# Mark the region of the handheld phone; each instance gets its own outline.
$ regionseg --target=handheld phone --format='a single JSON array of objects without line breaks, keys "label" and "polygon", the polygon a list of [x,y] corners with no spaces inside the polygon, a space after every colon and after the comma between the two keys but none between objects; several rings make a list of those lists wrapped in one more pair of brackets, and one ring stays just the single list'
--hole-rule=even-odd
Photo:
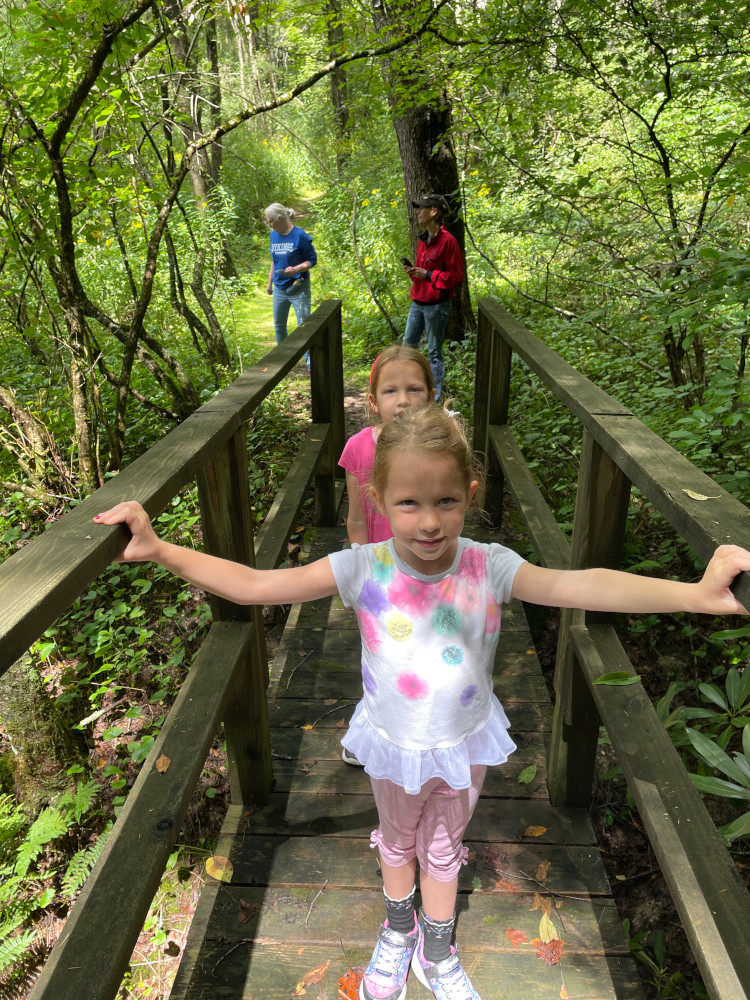
[{"label": "handheld phone", "polygon": [[405,257],[401,257],[401,261],[405,268],[406,267],[411,267],[412,265],[409,259]]}]

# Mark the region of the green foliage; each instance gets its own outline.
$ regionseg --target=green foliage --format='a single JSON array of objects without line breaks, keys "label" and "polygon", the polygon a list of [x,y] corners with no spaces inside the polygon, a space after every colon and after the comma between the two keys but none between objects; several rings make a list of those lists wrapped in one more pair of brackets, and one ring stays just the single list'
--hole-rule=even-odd
[{"label": "green foliage", "polygon": [[626,918],[623,922],[623,927],[631,954],[645,967],[656,996],[661,1000],[708,1000],[708,994],[700,979],[692,976],[688,977],[680,972],[670,972],[665,933],[660,927],[654,931],[651,949],[647,947],[648,931],[641,931],[631,935],[631,922]]},{"label": "green foliage", "polygon": [[[16,804],[11,795],[0,795],[0,940],[0,983],[11,983],[36,935],[34,915],[53,904],[60,891],[64,897],[71,897],[84,881],[103,846],[103,839],[76,855],[67,868],[53,847],[60,847],[63,840],[70,837],[84,821],[90,822],[96,811],[97,788],[92,780],[78,782],[74,789],[61,795],[54,804],[44,807],[31,823],[23,807]],[[38,864],[43,857],[45,862],[43,875]],[[60,879],[60,890],[55,885]]]}]

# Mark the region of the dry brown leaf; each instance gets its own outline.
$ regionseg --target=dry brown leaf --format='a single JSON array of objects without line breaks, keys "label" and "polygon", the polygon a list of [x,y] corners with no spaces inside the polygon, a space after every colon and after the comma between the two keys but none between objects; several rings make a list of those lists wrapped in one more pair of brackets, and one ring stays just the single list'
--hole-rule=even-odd
[{"label": "dry brown leaf", "polygon": [[534,892],[533,897],[533,902],[531,908],[530,906],[531,911],[537,910],[542,908],[542,895],[538,892]]},{"label": "dry brown leaf", "polygon": [[501,878],[495,882],[495,886],[503,891],[510,892],[515,894],[519,892],[518,886],[514,883],[507,879]]},{"label": "dry brown leaf", "polygon": [[166,756],[167,755],[162,754],[156,761],[154,765],[157,771],[161,773],[165,773],[168,769],[171,763],[171,759]]},{"label": "dry brown leaf", "polygon": [[306,991],[305,987],[316,984],[322,980],[326,974],[330,964],[330,959],[308,971],[297,985],[295,989],[294,997],[303,995]]},{"label": "dry brown leaf", "polygon": [[558,963],[562,957],[564,946],[564,942],[558,938],[546,943],[539,938],[531,939],[530,945],[535,949],[538,956],[550,967]]},{"label": "dry brown leaf", "polygon": [[338,698],[329,698],[324,700],[323,704],[326,706],[330,706],[335,704],[338,702]]},{"label": "dry brown leaf", "polygon": [[346,723],[345,719],[341,719],[335,724],[335,728],[343,728],[343,727]]},{"label": "dry brown leaf", "polygon": [[233,866],[231,862],[228,858],[221,856],[212,856],[207,859],[205,866],[205,870],[207,875],[220,881],[227,882],[231,881],[233,873]]},{"label": "dry brown leaf", "polygon": [[535,875],[536,880],[540,882],[544,885],[546,885],[546,879],[551,863],[549,860],[543,860],[537,867]]},{"label": "dry brown leaf", "polygon": [[525,828],[526,829],[522,832],[522,836],[527,837],[539,837],[543,835],[547,832],[547,828],[543,826],[537,826],[533,825]]},{"label": "dry brown leaf", "polygon": [[506,936],[512,944],[514,951],[520,944],[528,942],[528,940],[524,932],[515,928],[508,927],[506,930]]},{"label": "dry brown leaf", "polygon": [[250,921],[261,909],[261,903],[256,903],[252,904],[243,899],[240,899],[237,919],[240,924],[244,924]]}]

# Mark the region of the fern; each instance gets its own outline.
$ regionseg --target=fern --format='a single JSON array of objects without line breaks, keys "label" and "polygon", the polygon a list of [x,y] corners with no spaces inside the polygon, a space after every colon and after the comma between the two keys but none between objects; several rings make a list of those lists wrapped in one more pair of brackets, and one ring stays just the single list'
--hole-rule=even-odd
[{"label": "fern", "polygon": [[33,942],[36,935],[36,930],[32,929],[23,932],[12,938],[4,938],[0,937],[0,974],[10,967],[15,966],[22,959]]},{"label": "fern", "polygon": [[57,810],[45,808],[41,812],[28,831],[25,840],[18,850],[16,858],[15,870],[18,875],[26,875],[31,865],[41,853],[45,845],[67,832],[68,824],[65,818]]},{"label": "fern", "polygon": [[70,816],[76,824],[80,823],[81,819],[89,810],[97,796],[97,787],[93,780],[77,783],[74,791],[61,795],[56,804],[57,810],[67,816],[70,825]]},{"label": "fern", "polygon": [[61,883],[61,893],[72,898],[83,884],[92,870],[102,851],[108,838],[111,828],[111,824],[102,832],[95,844],[76,853],[71,860]]}]

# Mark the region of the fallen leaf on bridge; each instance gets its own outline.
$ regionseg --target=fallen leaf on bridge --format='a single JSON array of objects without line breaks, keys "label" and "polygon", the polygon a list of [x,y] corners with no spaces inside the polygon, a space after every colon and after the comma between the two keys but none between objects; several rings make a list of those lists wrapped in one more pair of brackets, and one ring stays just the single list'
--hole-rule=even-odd
[{"label": "fallen leaf on bridge", "polygon": [[560,1000],[570,1000],[570,997],[564,984],[560,987],[560,992],[559,994]]},{"label": "fallen leaf on bridge", "polygon": [[512,944],[514,951],[521,943],[526,943],[528,939],[524,932],[518,929],[508,927],[506,930],[506,936]]},{"label": "fallen leaf on bridge", "polygon": [[535,950],[538,956],[550,967],[558,963],[562,957],[564,946],[564,942],[559,938],[545,943],[539,937],[531,940],[530,944]]},{"label": "fallen leaf on bridge", "polygon": [[323,979],[327,972],[330,964],[330,959],[308,971],[297,985],[293,997],[303,996],[306,992],[306,987],[318,983]]},{"label": "fallen leaf on bridge", "polygon": [[551,863],[549,860],[543,860],[538,866],[535,873],[535,879],[545,885],[546,885],[546,879]]},{"label": "fallen leaf on bridge", "polygon": [[541,940],[546,944],[554,940],[558,940],[559,936],[555,927],[549,916],[549,912],[544,912],[540,921],[539,930]]},{"label": "fallen leaf on bridge", "polygon": [[260,903],[252,904],[243,899],[239,899],[239,905],[238,916],[237,918],[239,923],[244,924],[250,921],[262,908]]},{"label": "fallen leaf on bridge", "polygon": [[165,773],[168,769],[171,763],[171,759],[163,754],[156,760],[155,765],[154,765],[157,771],[161,773]]},{"label": "fallen leaf on bridge", "polygon": [[539,837],[545,834],[548,828],[541,826],[533,825],[525,828],[522,832],[522,836],[527,837]]},{"label": "fallen leaf on bridge", "polygon": [[205,870],[208,875],[220,881],[227,882],[231,881],[233,873],[233,866],[228,858],[221,856],[213,856],[208,858],[205,864]]},{"label": "fallen leaf on bridge", "polygon": [[359,1000],[360,994],[359,992],[360,984],[365,972],[365,966],[351,968],[339,978],[338,985],[339,988],[338,993],[342,1000]]}]

